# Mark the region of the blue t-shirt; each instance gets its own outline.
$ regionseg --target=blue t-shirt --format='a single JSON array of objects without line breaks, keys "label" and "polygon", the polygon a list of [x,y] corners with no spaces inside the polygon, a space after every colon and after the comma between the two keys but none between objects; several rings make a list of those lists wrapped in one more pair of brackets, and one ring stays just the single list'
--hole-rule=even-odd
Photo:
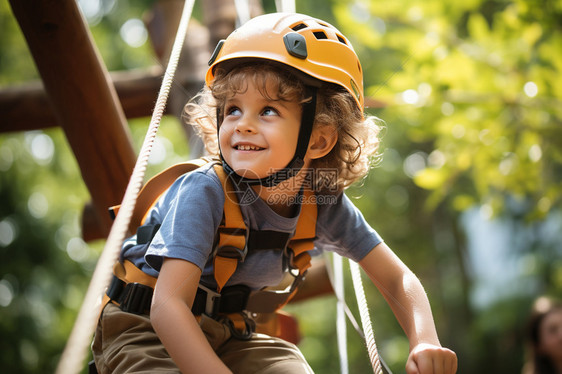
[{"label": "blue t-shirt", "polygon": [[[137,244],[136,235],[128,239],[124,244],[121,257],[130,261],[147,274],[157,277],[164,258],[174,258],[186,260],[198,266],[202,271],[201,282],[210,287],[215,287],[211,255],[217,231],[222,219],[225,196],[219,179],[211,165],[206,165],[177,179],[149,213],[146,224],[151,225],[162,224],[150,244]],[[383,240],[367,223],[360,212],[343,193],[337,196],[327,195],[317,201],[318,211],[315,246],[317,250],[333,251],[358,262]],[[284,248],[250,251],[244,262],[239,263],[236,271],[226,285],[244,284],[254,289],[278,285],[284,276]],[[270,230],[294,234],[300,209],[294,217],[284,217],[275,212],[246,185],[242,184],[239,192],[240,208],[247,228],[257,230]]]}]

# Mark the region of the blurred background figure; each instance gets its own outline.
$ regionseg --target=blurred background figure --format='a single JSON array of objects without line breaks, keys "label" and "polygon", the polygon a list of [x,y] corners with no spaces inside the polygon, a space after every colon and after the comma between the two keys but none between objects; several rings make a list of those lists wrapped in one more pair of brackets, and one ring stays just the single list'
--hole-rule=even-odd
[{"label": "blurred background figure", "polygon": [[528,353],[527,360],[523,368],[523,374],[551,374],[562,373],[562,302],[543,296],[536,300],[531,311],[528,326],[527,335]]}]

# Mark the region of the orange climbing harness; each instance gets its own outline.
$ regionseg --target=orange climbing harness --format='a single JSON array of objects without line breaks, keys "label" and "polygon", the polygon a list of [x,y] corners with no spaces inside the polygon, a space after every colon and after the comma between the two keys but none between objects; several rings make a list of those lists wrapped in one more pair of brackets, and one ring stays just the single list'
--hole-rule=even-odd
[{"label": "orange climbing harness", "polygon": [[[317,208],[316,204],[303,204],[294,235],[285,247],[285,256],[287,256],[292,280],[283,290],[267,289],[250,292],[246,286],[225,286],[236,270],[239,263],[244,261],[249,249],[248,241],[258,236],[255,231],[249,231],[244,222],[234,187],[224,171],[219,161],[214,159],[203,158],[174,165],[150,179],[144,186],[139,194],[129,228],[130,235],[137,231],[144,224],[149,212],[161,196],[177,178],[206,164],[211,163],[223,187],[225,198],[223,219],[218,229],[218,242],[213,254],[214,275],[217,285],[216,291],[200,285],[192,309],[195,315],[206,314],[212,317],[246,311],[254,313],[272,313],[278,311],[294,296],[310,265],[311,257],[308,252],[314,248],[313,242],[316,230]],[[104,297],[102,309],[110,300],[126,311],[139,314],[148,314],[153,290],[156,283],[156,278],[149,276],[128,261],[116,263],[114,267],[114,277]],[[305,189],[303,198],[309,198],[313,192]],[[118,213],[119,205],[109,209],[114,214]],[[155,233],[151,232],[149,241]],[[271,237],[269,230],[266,236]]]}]

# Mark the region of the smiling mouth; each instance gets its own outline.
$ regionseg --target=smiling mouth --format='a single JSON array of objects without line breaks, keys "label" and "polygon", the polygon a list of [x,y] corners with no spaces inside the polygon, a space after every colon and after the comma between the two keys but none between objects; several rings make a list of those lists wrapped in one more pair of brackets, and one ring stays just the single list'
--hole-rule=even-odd
[{"label": "smiling mouth", "polygon": [[240,145],[236,145],[234,148],[238,150],[245,151],[257,151],[265,149],[258,146],[252,145],[242,144]]}]

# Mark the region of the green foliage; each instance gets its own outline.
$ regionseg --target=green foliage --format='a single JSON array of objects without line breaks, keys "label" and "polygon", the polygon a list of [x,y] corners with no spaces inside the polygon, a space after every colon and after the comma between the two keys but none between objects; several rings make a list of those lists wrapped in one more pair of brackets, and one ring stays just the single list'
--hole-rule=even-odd
[{"label": "green foliage", "polygon": [[[64,139],[59,129],[46,132],[32,132],[0,138],[0,196],[3,202],[0,208],[0,303],[2,336],[11,338],[2,340],[3,371],[17,373],[52,372],[71,328],[99,252],[85,243],[80,238],[79,219],[80,209],[87,196],[73,157],[69,149],[64,147]],[[52,148],[57,143],[57,152]]]},{"label": "green foliage", "polygon": [[[527,213],[530,219],[543,218],[553,209],[559,209],[561,202],[557,191],[561,184],[560,153],[562,108],[560,87],[555,83],[561,72],[562,45],[560,41],[562,34],[555,21],[561,12],[553,2],[546,2],[543,8],[524,1],[497,3],[472,1],[453,7],[446,2],[428,1],[401,1],[389,7],[387,3],[371,2],[362,6],[372,14],[359,28],[361,46],[377,46],[375,61],[381,61],[378,69],[366,69],[367,92],[390,105],[381,114],[390,126],[404,126],[408,140],[425,152],[425,166],[413,172],[414,184],[431,191],[426,207],[431,210],[443,202],[461,212],[473,204],[488,204],[497,215],[502,212],[507,195],[532,202],[534,208]],[[355,32],[353,10],[361,1],[351,6],[342,2],[336,14],[350,33]],[[376,17],[384,18],[384,34],[370,25]],[[398,57],[403,63],[388,70],[384,64],[385,60],[395,61]]]},{"label": "green foliage", "polygon": [[0,42],[1,49],[0,52],[0,86],[4,86],[37,78],[38,76],[35,70],[33,61],[28,52],[25,40],[19,29],[16,21],[12,15],[7,3],[3,1],[0,5]]},{"label": "green foliage", "polygon": [[[350,35],[363,62],[367,95],[386,103],[387,107],[371,111],[386,121],[383,162],[370,175],[362,188],[352,191],[366,216],[406,263],[419,275],[428,290],[443,343],[453,347],[459,354],[462,372],[474,372],[492,362],[493,372],[517,372],[521,369],[522,334],[514,335],[507,331],[519,331],[532,293],[523,292],[517,302],[519,314],[509,313],[507,307],[476,311],[470,299],[473,279],[467,261],[467,243],[459,219],[470,207],[479,206],[488,218],[497,217],[513,223],[513,233],[538,230],[546,225],[544,219],[558,216],[561,206],[559,190],[562,179],[560,151],[562,112],[562,98],[557,80],[561,72],[562,51],[560,22],[561,6],[552,2],[511,1],[505,2],[479,1],[450,2],[405,0],[393,2],[358,1],[338,2],[334,9],[338,25],[346,35]],[[548,263],[560,261],[559,243],[548,244],[538,235],[524,243],[513,243],[513,251],[529,258],[531,276],[528,281],[536,286],[535,290],[560,294],[560,284]],[[480,321],[492,321],[495,325],[492,331]],[[498,299],[498,304],[508,305],[511,301]],[[382,335],[382,346],[386,344],[386,336]],[[503,348],[490,351],[491,346]]]}]

